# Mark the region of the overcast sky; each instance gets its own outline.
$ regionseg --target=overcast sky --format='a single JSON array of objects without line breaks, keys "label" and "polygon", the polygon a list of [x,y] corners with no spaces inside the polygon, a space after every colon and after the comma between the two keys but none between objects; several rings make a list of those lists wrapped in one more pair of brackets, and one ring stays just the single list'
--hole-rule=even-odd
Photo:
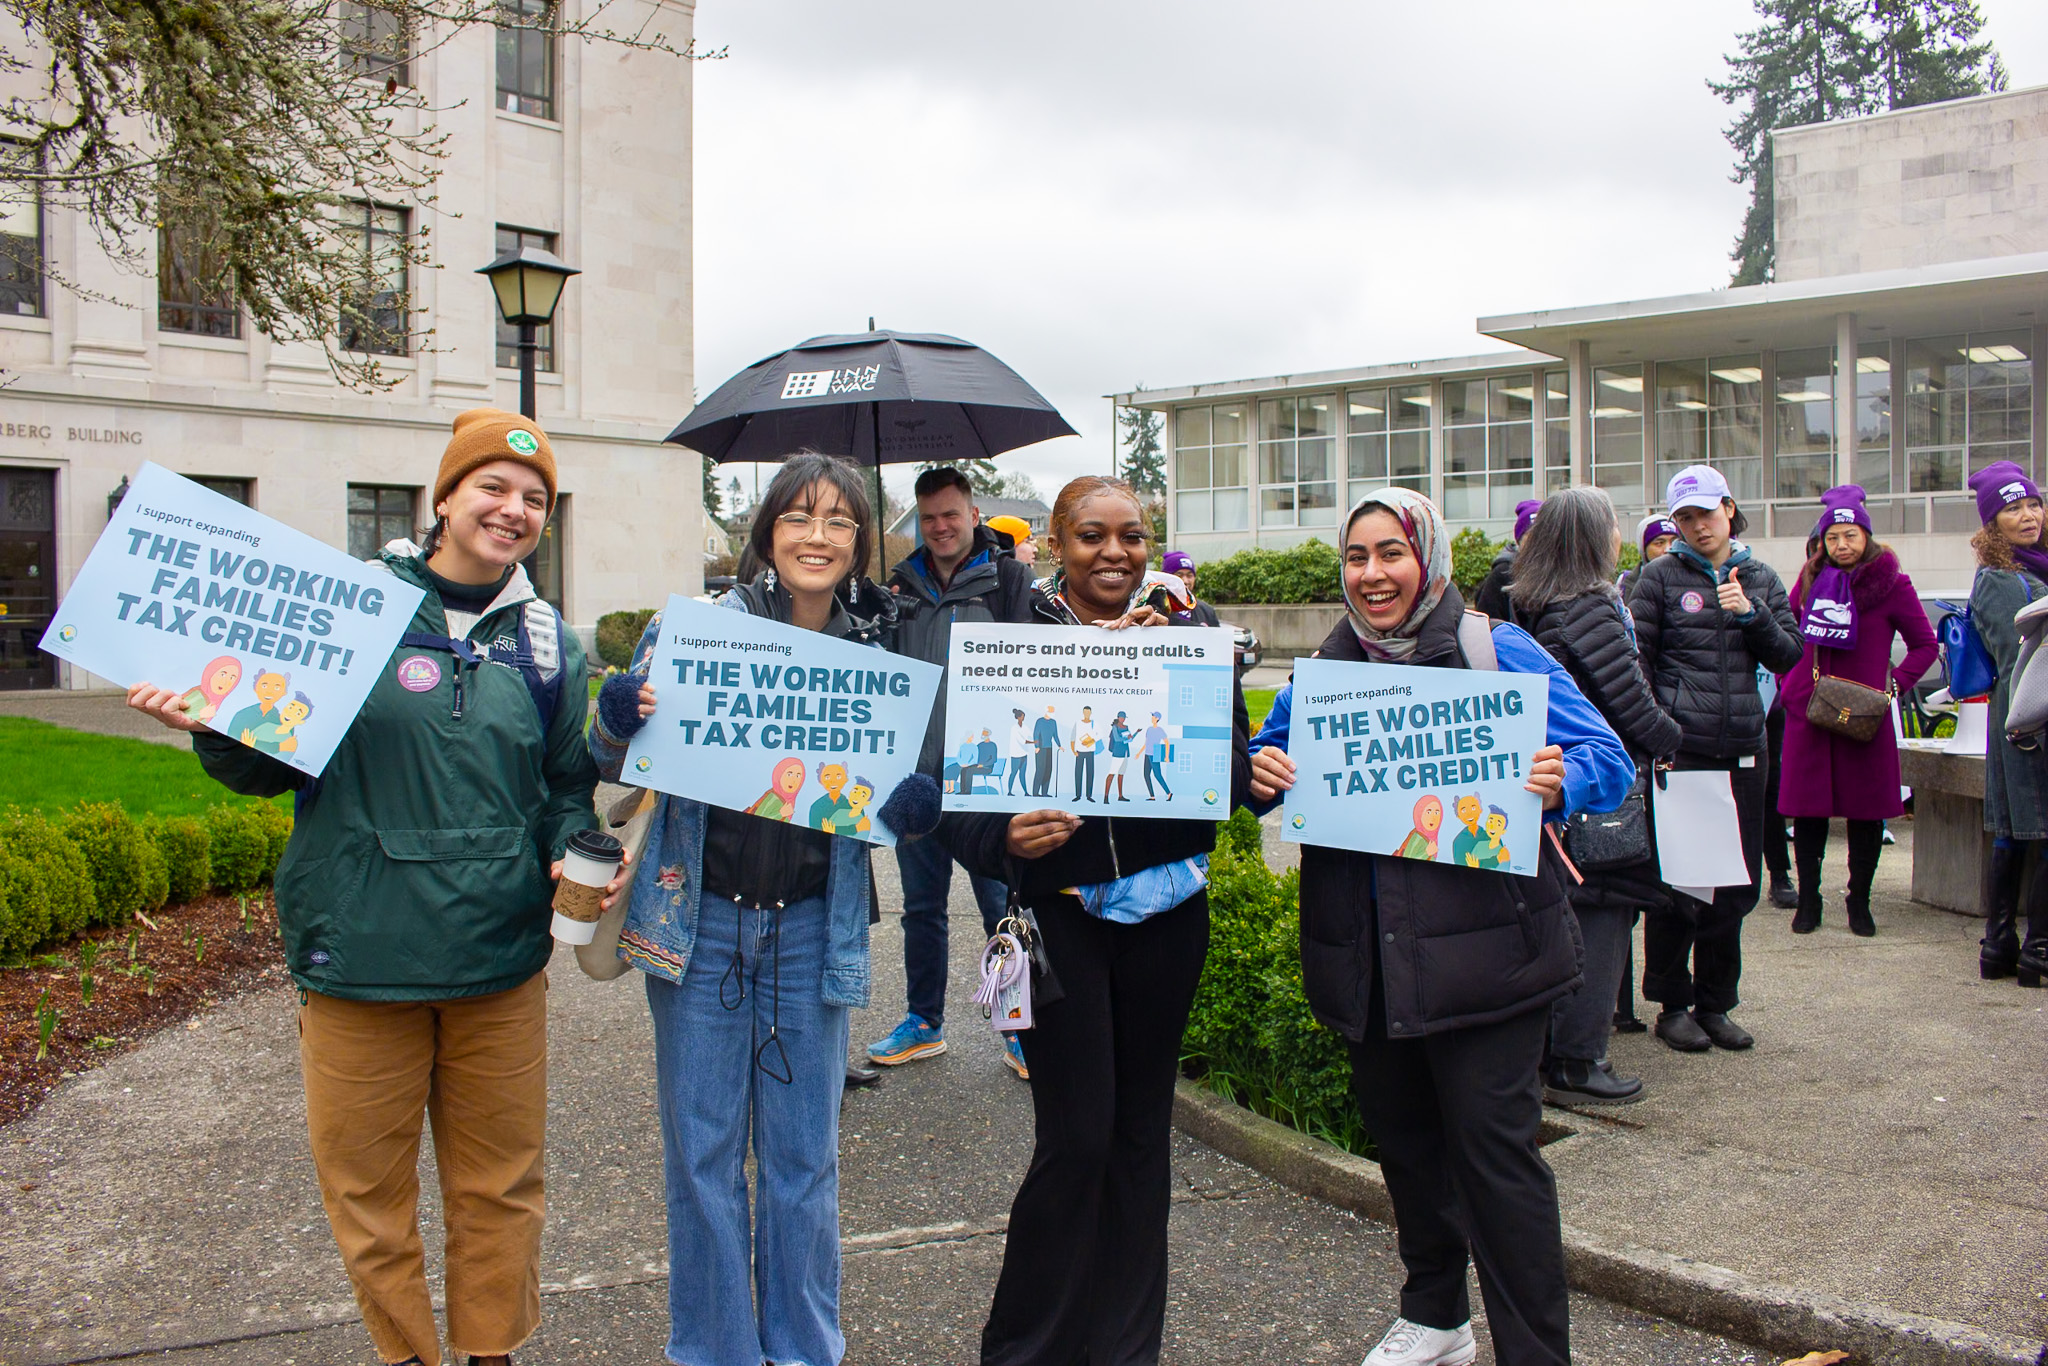
[{"label": "overcast sky", "polygon": [[[1722,286],[1748,190],[1729,182],[1728,108],[1705,87],[1754,15],[1748,0],[1648,4],[1609,0],[1446,0],[1400,6],[1378,0],[1108,0],[997,4],[950,0],[698,0],[697,41],[731,56],[696,67],[696,370],[699,393],[803,337],[866,327],[951,333],[990,349],[1049,397],[1082,435],[1005,457],[1049,494],[1073,474],[1109,471],[1110,392],[1500,350],[1472,326],[1479,315],[1698,291]],[[2039,0],[1979,0],[2016,87],[2048,83],[2048,5]]]}]

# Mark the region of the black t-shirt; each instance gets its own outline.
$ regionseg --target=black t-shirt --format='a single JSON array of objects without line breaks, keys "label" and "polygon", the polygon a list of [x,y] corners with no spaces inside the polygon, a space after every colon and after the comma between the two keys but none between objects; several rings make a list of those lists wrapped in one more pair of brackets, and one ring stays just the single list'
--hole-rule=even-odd
[{"label": "black t-shirt", "polygon": [[509,581],[514,567],[509,565],[494,582],[482,585],[461,583],[444,577],[429,567],[425,568],[426,575],[442,602],[444,609],[478,615],[484,613]]}]

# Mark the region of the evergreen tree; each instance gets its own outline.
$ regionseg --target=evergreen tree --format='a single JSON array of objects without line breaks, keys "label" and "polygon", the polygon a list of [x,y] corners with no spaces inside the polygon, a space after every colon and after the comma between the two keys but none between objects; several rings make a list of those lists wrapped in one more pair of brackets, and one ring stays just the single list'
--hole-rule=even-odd
[{"label": "evergreen tree", "polygon": [[726,488],[724,505],[728,516],[738,517],[747,506],[743,488],[735,475],[729,481]]},{"label": "evergreen tree", "polygon": [[724,514],[721,498],[721,494],[716,475],[716,464],[707,458],[700,457],[703,483],[702,492],[703,509],[706,517],[713,521],[722,521]]},{"label": "evergreen tree", "polygon": [[1980,37],[1983,21],[1975,0],[1756,0],[1761,24],[1740,38],[1741,55],[1728,57],[1730,80],[1708,85],[1739,113],[1725,133],[1738,154],[1734,180],[1752,185],[1752,198],[1731,258],[1736,264],[1733,285],[1761,283],[1774,278],[1774,190],[1770,133],[1776,129],[2004,90],[2007,76],[1992,43]]},{"label": "evergreen tree", "polygon": [[1141,495],[1163,497],[1166,491],[1165,466],[1160,438],[1163,431],[1163,416],[1155,411],[1136,408],[1124,408],[1117,415],[1118,424],[1124,429],[1121,475]]},{"label": "evergreen tree", "polygon": [[1711,90],[1740,112],[1724,132],[1739,154],[1733,179],[1752,186],[1753,198],[1731,257],[1737,266],[1732,283],[1739,285],[1767,282],[1774,274],[1774,220],[1770,134],[1776,128],[1826,121],[1871,111],[1867,89],[1876,64],[1869,41],[1859,26],[1860,0],[1756,0],[1761,24],[1739,37],[1740,55],[1726,57],[1731,71],[1727,82],[1708,82]]}]

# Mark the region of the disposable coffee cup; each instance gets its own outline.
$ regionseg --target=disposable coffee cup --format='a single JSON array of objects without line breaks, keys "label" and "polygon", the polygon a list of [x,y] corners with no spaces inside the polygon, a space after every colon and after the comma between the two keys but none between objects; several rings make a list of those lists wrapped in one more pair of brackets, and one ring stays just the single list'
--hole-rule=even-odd
[{"label": "disposable coffee cup", "polygon": [[618,839],[602,831],[584,830],[571,835],[563,858],[563,872],[554,898],[551,931],[557,941],[574,945],[590,944],[594,936],[604,890],[615,877],[623,858],[623,847]]}]

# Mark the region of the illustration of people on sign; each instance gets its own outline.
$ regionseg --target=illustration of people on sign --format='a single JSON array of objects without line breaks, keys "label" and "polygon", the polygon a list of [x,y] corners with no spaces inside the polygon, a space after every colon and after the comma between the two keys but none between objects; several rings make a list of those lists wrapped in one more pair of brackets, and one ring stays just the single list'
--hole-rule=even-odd
[{"label": "illustration of people on sign", "polygon": [[1035,722],[1032,734],[1032,742],[1035,752],[1035,766],[1031,795],[1038,797],[1053,797],[1052,789],[1055,759],[1062,746],[1054,706],[1047,706],[1044,716]]},{"label": "illustration of people on sign", "polygon": [[1481,820],[1484,808],[1479,796],[1475,793],[1460,796],[1455,800],[1454,811],[1464,830],[1455,837],[1452,844],[1452,863],[1473,868],[1487,866],[1480,861],[1479,850],[1488,838],[1481,830]]},{"label": "illustration of people on sign", "polygon": [[1481,850],[1479,866],[1508,867],[1511,861],[1510,852],[1501,841],[1508,823],[1507,813],[1498,805],[1489,805],[1484,828],[1490,842]]},{"label": "illustration of people on sign", "polygon": [[825,792],[811,805],[807,825],[831,833],[835,824],[847,810],[849,805],[842,793],[848,782],[848,771],[842,764],[828,761],[820,764],[817,777]]},{"label": "illustration of people on sign", "polygon": [[1083,706],[1079,721],[1071,735],[1070,748],[1074,756],[1074,780],[1076,800],[1092,801],[1095,773],[1095,758],[1101,743],[1092,716],[1092,707]]},{"label": "illustration of people on sign", "polygon": [[200,721],[212,721],[220,706],[238,685],[242,675],[242,663],[234,657],[225,655],[216,658],[208,664],[198,685],[182,696],[186,714]]},{"label": "illustration of people on sign", "polygon": [[253,686],[256,701],[235,714],[228,727],[228,733],[245,745],[255,745],[257,728],[278,723],[278,705],[290,689],[289,675],[281,671],[261,670],[256,675]]},{"label": "illustration of people on sign", "polygon": [[1118,711],[1109,727],[1108,738],[1109,764],[1103,787],[1104,802],[1109,800],[1109,791],[1112,784],[1116,787],[1118,801],[1130,801],[1124,790],[1124,774],[1131,754],[1133,732],[1127,721],[1126,712]]},{"label": "illustration of people on sign", "polygon": [[792,757],[786,757],[777,762],[772,771],[770,789],[744,810],[748,813],[775,820],[790,821],[795,808],[795,798],[805,784],[806,770],[802,760]]},{"label": "illustration of people on sign", "polygon": [[297,752],[300,741],[295,729],[313,712],[313,703],[303,692],[295,692],[291,699],[280,703],[274,720],[266,722],[254,728],[250,742],[261,752],[277,757]]},{"label": "illustration of people on sign", "polygon": [[1413,812],[1413,828],[1404,838],[1393,854],[1397,857],[1435,861],[1438,851],[1438,834],[1443,824],[1444,810],[1440,799],[1433,795],[1423,797],[1416,802]]},{"label": "illustration of people on sign", "polygon": [[873,797],[873,784],[864,777],[855,777],[847,793],[847,809],[837,817],[835,833],[867,834],[872,828],[872,822],[865,812]]},{"label": "illustration of people on sign", "polygon": [[1165,777],[1165,766],[1170,758],[1170,737],[1162,722],[1161,712],[1150,713],[1150,724],[1143,733],[1144,777],[1148,801],[1156,800],[1153,790],[1154,779],[1170,801],[1173,795]]}]

